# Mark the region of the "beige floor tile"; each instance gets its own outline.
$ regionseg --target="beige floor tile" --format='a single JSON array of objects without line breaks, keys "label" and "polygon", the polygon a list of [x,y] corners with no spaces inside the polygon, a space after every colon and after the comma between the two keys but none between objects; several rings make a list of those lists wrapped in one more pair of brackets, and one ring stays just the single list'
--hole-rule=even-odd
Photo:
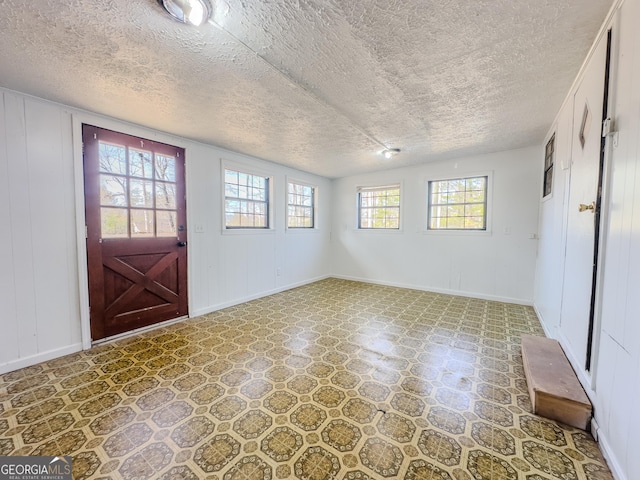
[{"label": "beige floor tile", "polygon": [[332,279],[308,285],[3,375],[0,384],[0,455],[72,455],[74,478],[126,478],[257,480],[296,478],[304,480],[405,478],[419,480],[499,480],[526,479],[599,480],[612,478],[596,443],[588,433],[532,415],[520,354],[521,334],[544,335],[531,307]]}]

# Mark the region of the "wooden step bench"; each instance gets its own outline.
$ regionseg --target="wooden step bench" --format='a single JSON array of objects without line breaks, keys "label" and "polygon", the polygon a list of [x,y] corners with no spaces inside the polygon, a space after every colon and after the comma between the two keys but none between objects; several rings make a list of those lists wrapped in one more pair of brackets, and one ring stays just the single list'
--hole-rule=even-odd
[{"label": "wooden step bench", "polygon": [[559,344],[556,340],[543,337],[528,335],[522,335],[522,356],[529,393],[534,413],[584,430],[588,428],[592,413],[592,406],[572,367]]}]

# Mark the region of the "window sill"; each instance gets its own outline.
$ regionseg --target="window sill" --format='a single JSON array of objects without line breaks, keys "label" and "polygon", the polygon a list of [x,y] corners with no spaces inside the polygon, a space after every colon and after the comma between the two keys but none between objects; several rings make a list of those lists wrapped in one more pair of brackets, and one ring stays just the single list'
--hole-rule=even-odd
[{"label": "window sill", "polygon": [[545,203],[552,200],[553,198],[553,190],[552,192],[545,196],[541,198],[541,203]]},{"label": "window sill", "polygon": [[403,232],[402,228],[398,229],[367,229],[357,228],[353,230],[356,232],[370,234],[384,234],[388,235],[399,234],[403,233]]},{"label": "window sill", "polygon": [[296,235],[301,234],[308,234],[319,233],[319,229],[315,227],[311,228],[294,228],[286,227],[284,231],[288,234],[292,234]]},{"label": "window sill", "polygon": [[491,236],[492,234],[491,230],[464,230],[444,229],[436,230],[430,229],[426,229],[421,232],[426,235],[447,236]]},{"label": "window sill", "polygon": [[222,235],[252,235],[271,234],[275,234],[275,229],[270,228],[268,229],[255,228],[237,229],[232,229],[222,228]]}]

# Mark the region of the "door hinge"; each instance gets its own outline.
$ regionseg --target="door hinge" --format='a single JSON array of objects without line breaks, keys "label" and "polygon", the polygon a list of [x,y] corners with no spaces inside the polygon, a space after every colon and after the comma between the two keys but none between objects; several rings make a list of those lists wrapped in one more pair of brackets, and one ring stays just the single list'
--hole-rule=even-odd
[{"label": "door hinge", "polygon": [[86,224],[85,227],[85,239],[88,239],[88,228]]},{"label": "door hinge", "polygon": [[602,137],[606,137],[615,133],[616,133],[614,129],[614,123],[610,116],[604,120],[603,119],[602,128]]},{"label": "door hinge", "polygon": [[615,129],[614,121],[611,117],[607,117],[602,124],[602,138],[610,137],[612,138],[613,146],[618,148],[618,133]]}]

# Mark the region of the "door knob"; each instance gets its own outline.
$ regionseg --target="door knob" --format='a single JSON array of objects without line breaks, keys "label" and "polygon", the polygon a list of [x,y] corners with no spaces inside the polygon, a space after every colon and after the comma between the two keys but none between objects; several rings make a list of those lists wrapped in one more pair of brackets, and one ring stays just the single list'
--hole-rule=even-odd
[{"label": "door knob", "polygon": [[177,246],[180,247],[184,247],[188,244],[186,242],[182,241],[181,241],[177,243]]},{"label": "door knob", "polygon": [[580,204],[579,207],[579,212],[583,212],[588,210],[592,212],[592,214],[595,210],[595,202],[592,202],[592,203],[588,205],[584,204]]}]

